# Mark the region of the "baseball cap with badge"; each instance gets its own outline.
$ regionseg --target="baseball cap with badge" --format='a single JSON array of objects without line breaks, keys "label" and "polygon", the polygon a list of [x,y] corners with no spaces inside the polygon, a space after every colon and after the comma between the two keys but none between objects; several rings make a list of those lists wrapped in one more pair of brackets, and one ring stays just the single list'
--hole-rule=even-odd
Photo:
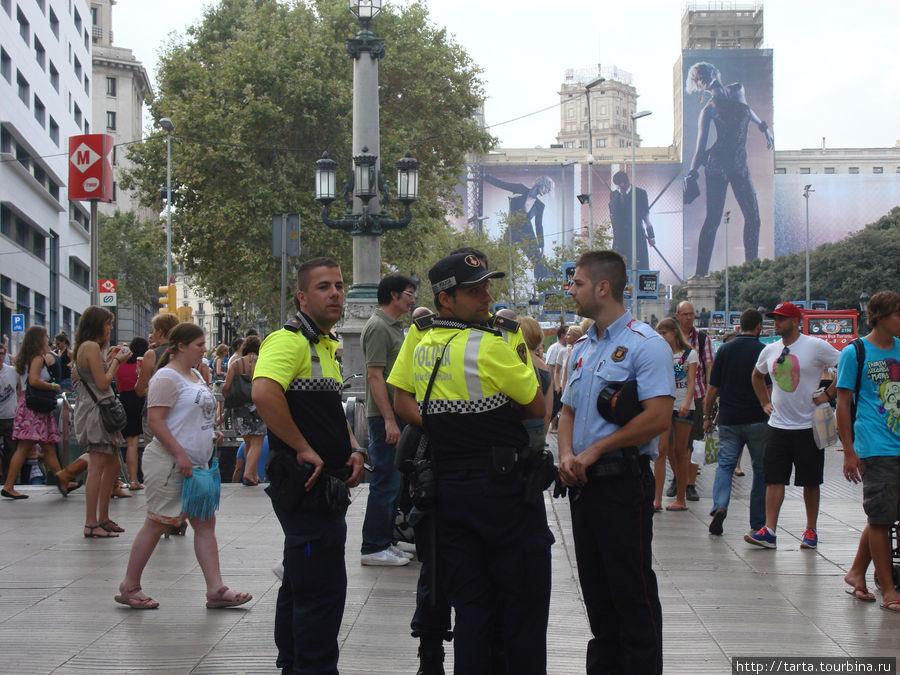
[{"label": "baseball cap with badge", "polygon": [[501,278],[505,276],[504,272],[494,271],[489,271],[477,257],[471,254],[461,253],[447,256],[438,261],[428,272],[429,279],[432,285],[432,290],[436,297],[441,291],[445,291],[460,287],[470,287],[477,286],[492,278]]},{"label": "baseball cap with badge", "polygon": [[798,306],[790,302],[781,302],[771,312],[767,312],[766,316],[770,318],[776,316],[800,319],[802,318],[801,310]]}]

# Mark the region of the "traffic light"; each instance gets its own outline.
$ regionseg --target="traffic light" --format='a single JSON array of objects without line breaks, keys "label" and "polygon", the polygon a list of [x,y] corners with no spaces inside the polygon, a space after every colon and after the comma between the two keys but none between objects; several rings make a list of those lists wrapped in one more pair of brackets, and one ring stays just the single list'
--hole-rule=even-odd
[{"label": "traffic light", "polygon": [[176,288],[174,284],[166,286],[158,286],[158,292],[164,295],[158,299],[161,312],[176,314]]},{"label": "traffic light", "polygon": [[190,306],[185,305],[185,306],[178,307],[176,312],[178,316],[179,322],[193,322],[192,309]]}]

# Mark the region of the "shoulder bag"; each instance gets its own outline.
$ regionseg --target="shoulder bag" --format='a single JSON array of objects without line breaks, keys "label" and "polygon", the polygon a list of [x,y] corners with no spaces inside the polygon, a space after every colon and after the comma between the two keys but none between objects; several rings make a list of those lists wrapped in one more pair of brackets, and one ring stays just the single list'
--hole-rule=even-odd
[{"label": "shoulder bag", "polygon": [[102,424],[106,432],[111,433],[119,432],[124,429],[127,423],[127,414],[120,400],[114,383],[111,384],[114,394],[113,398],[102,403],[99,402],[97,396],[93,393],[91,385],[85,381],[84,385],[87,391],[97,406]]},{"label": "shoulder bag", "polygon": [[228,391],[224,399],[224,407],[231,409],[249,405],[252,401],[252,381],[249,375],[245,371],[245,365],[242,359],[240,361],[241,372],[235,374]]},{"label": "shoulder bag", "polygon": [[[33,387],[30,382],[26,384],[25,401],[26,407],[35,412],[45,414],[55,411],[57,404],[57,392],[53,390],[39,389]],[[47,370],[46,363],[43,369]]]}]

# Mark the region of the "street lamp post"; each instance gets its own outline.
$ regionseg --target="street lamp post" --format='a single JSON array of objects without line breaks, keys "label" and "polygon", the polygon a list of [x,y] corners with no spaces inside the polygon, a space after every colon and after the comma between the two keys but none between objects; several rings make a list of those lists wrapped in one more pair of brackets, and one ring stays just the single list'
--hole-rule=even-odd
[{"label": "street lamp post", "polygon": [[167,165],[166,166],[166,192],[167,196],[166,201],[166,284],[172,283],[172,275],[171,236],[172,238],[171,217],[172,194],[171,185],[171,135],[174,131],[174,126],[170,118],[164,117],[158,121],[159,126],[163,128],[166,132]]},{"label": "street lamp post", "polygon": [[382,0],[348,0],[350,10],[357,17],[360,27],[353,38],[346,39],[346,49],[353,62],[352,145],[354,171],[342,192],[347,210],[342,217],[334,219],[329,216],[329,205],[337,199],[336,182],[337,163],[325,154],[315,163],[316,183],[315,197],[323,206],[320,219],[328,227],[348,232],[352,237],[353,261],[353,285],[348,293],[341,333],[344,340],[343,364],[346,372],[365,372],[365,366],[359,340],[364,324],[376,306],[378,283],[381,277],[381,236],[386,230],[405,228],[411,221],[410,204],[418,199],[418,163],[409,152],[397,162],[397,198],[404,206],[404,213],[400,219],[390,218],[385,208],[391,199],[389,186],[382,176],[380,164],[380,136],[378,62],[385,54],[384,41],[371,30],[372,20],[381,12]]},{"label": "street lamp post", "polygon": [[726,328],[730,328],[729,299],[729,260],[728,256],[729,240],[730,211],[726,211],[724,215],[725,227],[725,318]]},{"label": "street lamp post", "polygon": [[865,324],[868,329],[867,318],[867,307],[869,300],[869,295],[864,289],[859,296],[860,318],[860,325]]},{"label": "street lamp post", "polygon": [[810,183],[803,188],[803,196],[806,201],[806,240],[805,265],[806,297],[805,295],[806,309],[810,309],[810,250],[809,227],[809,193],[814,192]]},{"label": "street lamp post", "polygon": [[578,162],[575,160],[567,160],[561,163],[560,162],[561,176],[561,182],[562,188],[561,193],[564,197],[561,200],[561,243],[563,247],[566,245],[566,223],[565,219],[566,205],[565,195],[567,194],[565,180],[567,167]]},{"label": "street lamp post", "polygon": [[637,253],[637,235],[638,231],[636,213],[636,177],[635,132],[636,120],[651,115],[653,111],[645,110],[631,114],[632,125],[631,130],[632,168],[631,185],[632,202],[631,207],[632,229],[631,262],[632,308],[632,312],[635,318],[640,320],[639,311],[638,286]]},{"label": "street lamp post", "polygon": [[604,77],[599,77],[585,85],[586,108],[587,116],[588,138],[588,153],[587,157],[588,169],[588,194],[589,216],[589,249],[594,249],[594,222],[592,178],[593,174],[592,167],[594,159],[593,156],[593,146],[590,93],[591,89],[606,81]]}]

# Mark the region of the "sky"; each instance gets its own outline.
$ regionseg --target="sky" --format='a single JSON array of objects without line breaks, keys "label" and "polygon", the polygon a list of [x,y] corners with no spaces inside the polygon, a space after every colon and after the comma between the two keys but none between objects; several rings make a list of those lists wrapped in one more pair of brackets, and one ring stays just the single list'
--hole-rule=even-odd
[{"label": "sky", "polygon": [[[549,147],[560,127],[559,108],[531,114],[559,103],[558,91],[567,68],[589,68],[599,63],[616,66],[631,73],[639,96],[636,108],[654,113],[637,123],[643,146],[667,146],[673,141],[673,66],[680,52],[680,21],[686,4],[678,0],[632,0],[618,3],[586,0],[428,0],[432,22],[447,29],[482,69],[486,93],[485,120],[503,148]],[[900,141],[900,79],[896,71],[900,49],[896,37],[900,19],[900,2],[893,0],[768,0],[764,5],[764,47],[774,49],[774,119],[769,122],[778,149],[820,148],[824,140],[829,148],[891,147]],[[114,45],[132,49],[155,81],[156,53],[172,31],[183,35],[185,28],[200,19],[206,2],[199,0],[118,0],[113,9]],[[394,0],[395,5],[405,5],[409,0]],[[708,2],[697,0],[700,9]]]}]

